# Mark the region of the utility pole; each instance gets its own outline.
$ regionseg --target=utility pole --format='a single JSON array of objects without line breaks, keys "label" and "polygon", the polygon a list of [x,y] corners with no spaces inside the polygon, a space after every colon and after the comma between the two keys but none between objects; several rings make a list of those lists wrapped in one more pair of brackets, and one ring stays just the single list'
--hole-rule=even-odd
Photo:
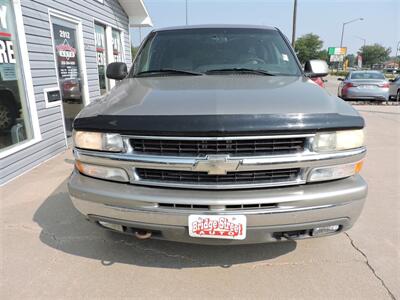
[{"label": "utility pole", "polygon": [[400,47],[400,41],[399,41],[396,48],[396,55],[395,59],[398,59],[398,67],[400,70],[400,59],[399,55]]},{"label": "utility pole", "polygon": [[188,25],[188,0],[185,0],[185,15],[186,25]]},{"label": "utility pole", "polygon": [[293,16],[293,20],[292,37],[292,45],[293,49],[295,47],[296,33],[297,10],[297,0],[294,0]]}]

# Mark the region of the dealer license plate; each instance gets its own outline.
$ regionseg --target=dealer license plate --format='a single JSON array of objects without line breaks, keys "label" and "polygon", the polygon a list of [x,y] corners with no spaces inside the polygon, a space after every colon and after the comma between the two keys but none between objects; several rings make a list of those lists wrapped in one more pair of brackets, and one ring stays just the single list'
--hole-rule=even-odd
[{"label": "dealer license plate", "polygon": [[188,219],[189,234],[191,237],[202,238],[228,239],[239,240],[244,240],[246,237],[246,216],[242,215],[190,215]]}]

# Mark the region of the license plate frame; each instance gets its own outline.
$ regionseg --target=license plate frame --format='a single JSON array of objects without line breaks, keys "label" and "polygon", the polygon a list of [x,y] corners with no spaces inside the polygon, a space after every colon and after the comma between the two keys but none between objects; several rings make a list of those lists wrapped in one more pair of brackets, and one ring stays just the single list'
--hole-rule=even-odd
[{"label": "license plate frame", "polygon": [[364,85],[360,85],[359,88],[364,89],[371,90],[369,89],[373,89],[377,86],[371,85],[366,84]]},{"label": "license plate frame", "polygon": [[189,215],[188,220],[189,236],[196,238],[224,239],[235,240],[243,240],[246,238],[247,228],[247,219],[245,215]]}]

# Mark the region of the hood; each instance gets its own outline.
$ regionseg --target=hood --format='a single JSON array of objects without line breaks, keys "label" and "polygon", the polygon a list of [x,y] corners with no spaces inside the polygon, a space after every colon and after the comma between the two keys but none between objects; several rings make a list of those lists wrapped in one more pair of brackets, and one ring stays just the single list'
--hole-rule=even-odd
[{"label": "hood", "polygon": [[[169,130],[176,126],[181,126],[181,131],[188,127],[196,127],[189,131],[200,132],[204,131],[202,126],[209,124],[208,130],[229,131],[235,122],[237,127],[249,127],[245,130],[256,130],[255,123],[260,122],[258,130],[269,122],[276,130],[277,122],[286,122],[286,126],[304,128],[311,126],[318,127],[315,122],[329,123],[335,119],[337,124],[349,127],[359,127],[364,125],[362,119],[352,107],[318,86],[309,79],[302,77],[279,76],[231,75],[215,75],[211,76],[182,76],[130,78],[123,81],[104,98],[89,105],[80,113],[74,123],[74,129],[109,130],[128,132],[140,127],[152,128],[156,131]],[[126,123],[136,124],[135,128],[128,129]],[[105,123],[111,123],[116,124],[104,129]],[[342,123],[345,119],[352,122]],[[326,119],[329,114],[330,118]]]}]

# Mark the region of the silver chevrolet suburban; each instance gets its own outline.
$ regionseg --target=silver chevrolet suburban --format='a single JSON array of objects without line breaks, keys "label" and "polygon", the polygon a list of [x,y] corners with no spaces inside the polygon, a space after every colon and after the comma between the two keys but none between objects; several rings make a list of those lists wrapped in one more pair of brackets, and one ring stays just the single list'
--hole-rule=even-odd
[{"label": "silver chevrolet suburban", "polygon": [[364,120],[350,105],[313,83],[310,78],[325,76],[328,70],[325,62],[314,60],[307,62],[303,69],[285,36],[277,29],[272,27],[220,25],[177,27],[153,30],[142,44],[130,70],[122,63],[111,63],[107,69],[107,77],[120,81],[108,95],[84,108],[74,121],[73,128],[75,167],[68,184],[70,196],[76,208],[89,220],[109,229],[133,235],[140,239],[154,238],[193,243],[224,244],[257,243],[291,240],[330,235],[349,229],[360,215],[367,193],[367,184],[359,175],[366,152],[364,141]]}]

